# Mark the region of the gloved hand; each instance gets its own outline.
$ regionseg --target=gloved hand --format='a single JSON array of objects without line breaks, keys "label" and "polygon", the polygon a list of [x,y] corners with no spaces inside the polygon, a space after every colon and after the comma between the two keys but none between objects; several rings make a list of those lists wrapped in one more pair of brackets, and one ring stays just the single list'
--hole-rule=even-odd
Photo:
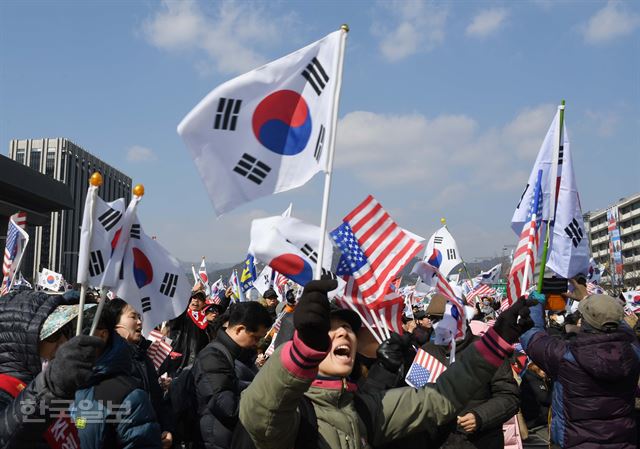
[{"label": "gloved hand", "polygon": [[337,280],[315,280],[309,282],[305,287],[300,300],[294,311],[294,325],[299,337],[307,346],[318,351],[327,351],[330,345],[330,339],[328,333],[330,329],[330,307],[327,295],[328,292],[337,288]]},{"label": "gloved hand", "polygon": [[518,301],[505,311],[501,313],[497,319],[493,328],[499,336],[509,343],[512,344],[518,341],[519,336],[535,325],[530,316],[529,308],[539,303],[534,299],[525,300],[522,296]]},{"label": "gloved hand", "polygon": [[376,352],[377,358],[384,368],[391,372],[396,372],[404,364],[404,354],[410,343],[409,339],[394,332],[391,332],[391,337],[381,343]]},{"label": "gloved hand", "polygon": [[97,337],[84,335],[80,335],[73,338],[61,346],[57,351],[55,356],[46,369],[44,373],[44,378],[47,388],[57,397],[63,399],[69,399],[73,398],[75,391],[89,380],[97,355],[96,350],[104,346],[104,341]]}]

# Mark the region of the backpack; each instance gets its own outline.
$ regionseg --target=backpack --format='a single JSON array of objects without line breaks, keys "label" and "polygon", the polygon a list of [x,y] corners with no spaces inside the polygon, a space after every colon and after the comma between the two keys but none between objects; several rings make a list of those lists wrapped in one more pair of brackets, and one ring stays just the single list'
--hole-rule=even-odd
[{"label": "backpack", "polygon": [[[197,400],[196,389],[192,369],[192,364],[181,369],[177,376],[172,380],[169,392],[170,399],[176,425],[176,431],[182,441],[199,441],[200,430],[199,426],[200,418]],[[210,344],[224,354],[231,365],[234,365],[233,358],[225,346],[218,341],[214,341]]]}]

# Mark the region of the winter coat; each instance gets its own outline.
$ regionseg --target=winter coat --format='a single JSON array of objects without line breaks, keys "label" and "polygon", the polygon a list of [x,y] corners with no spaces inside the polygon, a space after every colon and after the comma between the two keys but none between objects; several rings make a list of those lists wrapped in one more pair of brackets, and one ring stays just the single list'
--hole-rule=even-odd
[{"label": "winter coat", "polygon": [[126,341],[114,332],[110,344],[96,361],[94,372],[87,388],[76,391],[75,400],[71,408],[71,415],[77,427],[82,449],[122,448],[127,449],[161,449],[161,431],[149,395],[142,387],[142,383],[132,376],[132,361],[130,349]]},{"label": "winter coat", "polygon": [[640,350],[631,331],[625,327],[613,333],[592,333],[580,332],[575,339],[569,341],[552,337],[545,331],[542,306],[531,307],[531,315],[536,325],[521,337],[522,346],[529,356],[553,381],[551,436],[552,441],[564,448],[578,447],[582,449],[600,448],[609,449],[630,449],[636,447],[636,427],[633,414],[634,404],[633,398],[640,372]]},{"label": "winter coat", "polygon": [[242,394],[239,417],[258,449],[289,449],[293,447],[301,420],[298,404],[304,394],[312,402],[317,418],[319,437],[318,448],[362,449],[384,444],[415,432],[432,431],[455,418],[457,412],[483,384],[489,381],[512,348],[493,331],[488,334],[496,344],[484,337],[473,345],[451,368],[440,377],[434,386],[418,390],[408,387],[359,394],[357,400],[360,405],[357,412],[354,404],[356,387],[345,380],[329,381],[316,378],[319,364],[327,354],[308,347],[295,334],[293,340],[282,345],[267,362],[247,389]]},{"label": "winter coat", "polygon": [[[58,305],[77,303],[77,298],[70,295],[58,296],[50,296],[43,292],[24,291],[10,293],[0,298],[0,374],[8,375],[20,380],[26,385],[16,398],[0,388],[0,447],[4,449],[15,448],[48,448],[43,438],[43,434],[52,423],[50,417],[40,414],[42,404],[45,409],[51,405],[51,401],[60,400],[53,395],[45,384],[38,348],[40,330],[47,317]],[[25,413],[29,409],[22,406],[29,403],[39,405],[31,409],[31,413]]]},{"label": "winter coat", "polygon": [[[208,449],[226,449],[230,447],[232,434],[238,419],[238,405],[240,398],[240,388],[238,379],[235,369],[235,361],[240,357],[242,349],[231,338],[223,328],[217,332],[216,340],[205,347],[198,356],[192,368],[192,372],[195,385],[200,419],[200,429],[204,446]],[[223,345],[231,359],[217,347],[216,342]]]},{"label": "winter coat", "polygon": [[207,331],[199,328],[185,311],[182,315],[169,322],[169,331],[168,336],[172,341],[172,347],[174,352],[181,354],[180,356],[174,359],[170,359],[167,370],[169,376],[174,377],[184,368],[193,364],[197,355],[209,342],[209,337]]},{"label": "winter coat", "polygon": [[[504,448],[503,424],[517,413],[519,405],[519,393],[518,386],[513,376],[509,361],[505,360],[490,380],[481,386],[477,388],[469,402],[465,406],[458,416],[462,416],[470,412],[476,416],[477,430],[468,434],[460,429],[456,430],[456,426],[453,422],[449,429],[442,429],[439,433],[442,438],[447,439],[451,431],[463,435],[463,439],[471,443],[473,447],[485,449],[500,449]],[[448,347],[427,343],[422,349],[432,355],[440,362],[450,369]],[[464,339],[456,345],[456,362],[460,355],[477,339],[469,329]],[[438,444],[431,447],[438,447]]]},{"label": "winter coat", "polygon": [[546,426],[548,421],[548,413],[551,405],[552,393],[551,384],[544,379],[542,379],[529,370],[525,370],[522,376],[522,381],[520,386],[521,402],[521,409],[528,428],[531,428],[543,425]]},{"label": "winter coat", "polygon": [[142,337],[138,344],[130,344],[129,346],[132,351],[132,365],[133,369],[131,375],[140,381],[144,390],[148,393],[153,407],[162,431],[174,432],[174,421],[173,412],[170,402],[166,399],[158,381],[158,373],[154,365],[147,352],[151,342]]}]

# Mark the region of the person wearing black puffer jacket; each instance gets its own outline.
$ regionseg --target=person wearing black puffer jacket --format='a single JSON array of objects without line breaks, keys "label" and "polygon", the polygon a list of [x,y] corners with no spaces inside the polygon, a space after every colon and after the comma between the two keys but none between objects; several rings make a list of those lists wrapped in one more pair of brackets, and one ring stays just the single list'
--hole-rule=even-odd
[{"label": "person wearing black puffer jacket", "polygon": [[144,390],[148,393],[162,431],[161,437],[163,449],[168,449],[172,446],[174,429],[172,408],[169,401],[165,399],[158,381],[158,373],[151,359],[147,354],[147,350],[152,343],[142,336],[142,321],[139,313],[121,298],[114,298],[105,305],[105,309],[118,320],[114,329],[128,344],[132,354],[132,370],[131,375],[141,382]]},{"label": "person wearing black puffer jacket", "polygon": [[[501,449],[505,446],[502,425],[518,412],[519,404],[519,389],[512,373],[509,361],[505,360],[494,374],[490,381],[478,388],[469,401],[458,414],[458,422],[452,422],[448,428],[439,429],[437,438],[431,440],[440,444],[429,445],[429,447],[439,447],[441,443],[451,444],[455,443],[464,447],[471,447],[481,449]],[[448,367],[450,363],[450,351],[448,345],[438,345],[433,342],[429,342],[421,348],[433,356],[441,363]],[[456,344],[455,355],[456,360],[474,342],[480,339],[473,335],[468,326],[464,339]]]},{"label": "person wearing black puffer jacket", "polygon": [[264,337],[271,325],[271,319],[266,308],[257,302],[244,302],[231,305],[228,311],[228,325],[218,330],[215,339],[200,352],[191,370],[195,384],[202,441],[206,449],[226,449],[230,447],[234,430],[238,421],[240,394],[250,383],[250,379],[246,378],[241,381],[238,377],[236,363],[242,356],[244,351],[255,349],[260,339]]},{"label": "person wearing black puffer jacket", "polygon": [[[56,401],[72,399],[77,388],[85,383],[92,374],[92,367],[96,359],[96,350],[105,345],[98,337],[80,336],[66,340],[72,333],[58,331],[40,341],[41,331],[46,320],[60,305],[70,305],[78,302],[77,292],[58,296],[51,296],[42,292],[24,291],[3,296],[0,300],[0,445],[3,449],[42,448],[50,447],[45,438],[52,433],[48,430],[57,418],[46,411]],[[49,362],[43,371],[43,362]]]}]

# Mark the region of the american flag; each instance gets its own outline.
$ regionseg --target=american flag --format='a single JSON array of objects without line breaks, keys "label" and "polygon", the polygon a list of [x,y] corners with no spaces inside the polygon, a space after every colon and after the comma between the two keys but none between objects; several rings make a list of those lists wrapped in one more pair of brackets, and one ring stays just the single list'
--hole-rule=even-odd
[{"label": "american flag", "polygon": [[4,254],[3,267],[3,276],[2,285],[0,289],[0,296],[8,293],[10,288],[13,275],[15,275],[15,269],[11,270],[14,262],[18,257],[19,253],[23,251],[28,241],[28,235],[24,230],[26,223],[26,213],[22,212],[18,212],[10,217],[8,225],[8,229]]},{"label": "american flag", "polygon": [[510,270],[507,289],[507,301],[509,306],[522,296],[533,282],[533,275],[536,259],[539,237],[539,228],[542,212],[542,199],[541,186],[542,170],[539,170],[536,185],[528,211],[526,221],[520,235],[520,239],[516,248],[512,265]]},{"label": "american flag", "polygon": [[403,267],[418,254],[423,245],[414,239],[392,220],[390,216],[372,196],[368,196],[365,200],[343,219],[343,223],[330,234],[343,253],[338,266],[337,274],[353,276],[367,306],[374,309],[380,301],[383,301],[391,283]]},{"label": "american flag", "polygon": [[440,362],[433,356],[427,352],[419,348],[413,362],[405,378],[407,384],[415,388],[422,388],[428,383],[434,383],[441,374],[446,370],[446,366]]},{"label": "american flag", "polygon": [[592,282],[587,282],[586,288],[587,292],[587,295],[601,294],[605,293],[604,289],[599,286],[599,285]]},{"label": "american flag", "polygon": [[156,330],[150,332],[148,339],[152,342],[147,351],[147,354],[151,359],[156,369],[159,370],[162,364],[172,351],[171,345],[166,341],[166,337],[163,336],[162,333]]},{"label": "american flag", "polygon": [[413,274],[418,274],[422,281],[433,286],[435,281],[435,288],[437,292],[443,295],[452,306],[451,311],[451,316],[456,320],[457,328],[455,338],[463,338],[466,334],[466,312],[461,299],[459,299],[452,287],[435,266],[423,261],[419,261],[415,265],[412,271]]},{"label": "american flag", "polygon": [[343,297],[336,298],[336,302],[339,307],[346,309],[351,309],[349,304],[353,305],[357,313],[373,328],[378,327],[371,314],[376,313],[386,323],[389,330],[402,335],[404,331],[402,327],[402,315],[404,308],[404,298],[400,295],[391,291],[384,296],[384,301],[378,303],[375,309],[370,309],[363,301],[357,285],[353,277],[343,277],[346,282],[345,292]]},{"label": "american flag", "polygon": [[467,294],[466,298],[468,303],[472,305],[472,301],[477,297],[490,296],[496,295],[496,290],[489,285],[485,284],[479,284],[477,287]]}]

